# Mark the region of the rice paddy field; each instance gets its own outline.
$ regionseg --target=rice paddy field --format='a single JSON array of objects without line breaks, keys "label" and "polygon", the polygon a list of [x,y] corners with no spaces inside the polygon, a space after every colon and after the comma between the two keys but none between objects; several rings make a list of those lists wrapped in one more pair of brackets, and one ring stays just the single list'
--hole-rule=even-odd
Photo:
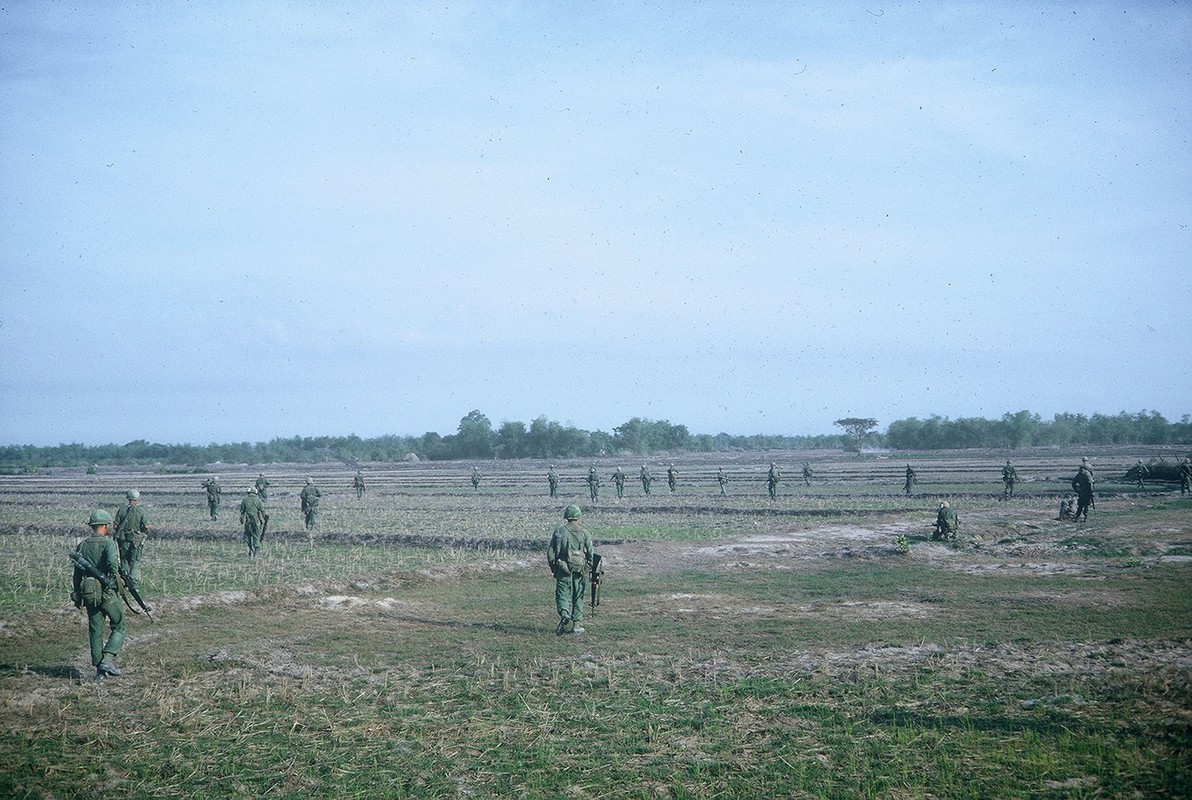
[{"label": "rice paddy field", "polygon": [[[254,797],[895,798],[1179,798],[1192,796],[1192,498],[1167,481],[1138,484],[1125,476],[1135,462],[1172,463],[1186,453],[1152,448],[1108,448],[1095,451],[976,451],[850,454],[824,451],[675,455],[676,493],[666,487],[667,457],[646,459],[655,479],[648,497],[637,480],[641,457],[558,462],[559,497],[548,497],[545,462],[164,466],[50,470],[0,478],[0,796],[20,798]],[[138,488],[151,525],[140,589],[154,612],[130,617],[119,677],[94,682],[84,614],[71,605],[68,553],[85,534],[91,509],[119,510],[129,488]],[[600,606],[588,609],[583,636],[558,636],[545,545],[566,504],[578,503],[606,567]],[[248,559],[236,510],[246,488],[262,472],[270,480],[268,532],[259,559]],[[1095,509],[1084,523],[1056,519],[1081,455],[1090,457],[1098,479]],[[297,495],[309,476],[323,493],[316,530],[304,531]],[[935,509],[946,498],[961,517],[956,541],[931,540]],[[210,520],[201,483],[216,475],[224,489],[218,520]],[[1000,469],[1011,457],[1019,475],[1013,498],[1004,499]],[[769,499],[764,480],[771,461],[784,472],[777,499]],[[584,478],[594,462],[603,483],[593,502]],[[618,465],[628,474],[619,500],[610,476]],[[368,485],[361,499],[351,487],[358,466]],[[919,477],[909,494],[902,488],[908,463]],[[725,497],[714,480],[720,466],[730,476]]]}]

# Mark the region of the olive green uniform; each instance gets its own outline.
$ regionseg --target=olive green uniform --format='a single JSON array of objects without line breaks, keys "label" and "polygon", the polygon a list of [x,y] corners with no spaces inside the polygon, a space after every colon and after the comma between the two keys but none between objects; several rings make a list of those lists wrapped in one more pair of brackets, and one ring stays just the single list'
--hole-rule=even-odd
[{"label": "olive green uniform", "polygon": [[475,490],[478,490],[480,485],[481,477],[480,473],[478,469],[473,469],[471,476],[471,482]]},{"label": "olive green uniform", "polygon": [[906,468],[905,475],[904,490],[905,494],[909,495],[913,486],[917,483],[917,476],[915,471],[909,464]]},{"label": "olive green uniform", "polygon": [[587,570],[592,558],[593,547],[590,536],[577,520],[569,520],[566,524],[559,526],[553,531],[548,548],[547,560],[555,580],[555,603],[560,622],[559,633],[565,632],[565,622],[576,624],[582,621],[587,584]]},{"label": "olive green uniform", "polygon": [[549,492],[549,496],[552,498],[556,497],[559,483],[559,477],[553,466],[549,470],[547,474]]},{"label": "olive green uniform", "polygon": [[141,575],[140,565],[144,544],[149,531],[145,510],[138,504],[129,503],[126,507],[120,510],[115,517],[113,537],[117,546],[122,570],[131,576],[134,584],[139,583]]},{"label": "olive green uniform", "polygon": [[244,541],[248,548],[250,556],[255,558],[258,554],[261,542],[262,531],[265,523],[265,516],[264,505],[257,493],[248,493],[240,504],[240,520],[244,527]]},{"label": "olive green uniform", "polygon": [[221,487],[215,479],[211,479],[201,484],[206,491],[206,497],[209,510],[210,518],[213,522],[217,520],[221,499]]},{"label": "olive green uniform", "polygon": [[365,479],[359,470],[355,476],[353,481],[353,485],[356,491],[357,498],[360,499],[364,496],[366,490]]},{"label": "olive green uniform", "polygon": [[811,486],[811,478],[814,474],[811,466],[809,463],[805,463],[802,470],[802,476],[806,486]]},{"label": "olive green uniform", "polygon": [[624,489],[626,478],[624,471],[619,467],[617,467],[611,477],[614,483],[617,497],[619,499],[623,498]]},{"label": "olive green uniform", "polygon": [[937,519],[935,523],[935,530],[932,536],[932,540],[955,539],[959,522],[958,517],[954,510],[947,506],[941,506],[937,513]]},{"label": "olive green uniform", "polygon": [[591,501],[598,501],[599,497],[600,480],[595,466],[591,466],[587,478],[590,494]]},{"label": "olive green uniform", "polygon": [[669,490],[671,494],[676,494],[677,490],[677,480],[679,473],[672,463],[667,471],[667,481]]},{"label": "olive green uniform", "polygon": [[1179,467],[1179,476],[1181,496],[1192,490],[1192,465],[1186,457],[1181,463]]},{"label": "olive green uniform", "polygon": [[305,524],[306,530],[312,530],[315,526],[321,494],[320,490],[310,482],[300,493],[300,502]]},{"label": "olive green uniform", "polygon": [[1003,499],[1012,498],[1014,486],[1017,481],[1017,477],[1016,468],[1009,462],[1003,467],[1001,472],[1004,485]]},{"label": "olive green uniform", "polygon": [[268,489],[271,484],[271,482],[261,474],[255,482],[254,485],[257,490],[257,494],[262,504],[267,502]]},{"label": "olive green uniform", "polygon": [[[127,623],[119,593],[104,588],[98,579],[87,575],[84,571],[76,566],[73,573],[73,598],[76,606],[85,609],[88,617],[90,650],[92,665],[98,669],[107,656],[114,656],[119,653],[126,637]],[[78,545],[76,550],[102,573],[116,582],[120,556],[116,543],[110,537],[94,533]],[[104,640],[104,627],[105,621],[110,625],[110,634],[105,644]]]},{"label": "olive green uniform", "polygon": [[775,464],[771,464],[768,472],[767,481],[767,487],[770,499],[776,499],[777,495],[777,488],[781,479],[781,475],[780,471]]},{"label": "olive green uniform", "polygon": [[722,466],[718,470],[716,477],[718,483],[721,497],[727,495],[726,487],[727,485],[727,476]]},{"label": "olive green uniform", "polygon": [[1093,487],[1095,483],[1095,478],[1092,468],[1085,462],[1079,468],[1071,483],[1072,488],[1077,496],[1077,506],[1074,519],[1078,521],[1083,517],[1087,522],[1088,511],[1094,502]]},{"label": "olive green uniform", "polygon": [[644,495],[649,496],[650,494],[650,489],[653,479],[651,472],[645,465],[642,465],[640,473],[640,478]]}]

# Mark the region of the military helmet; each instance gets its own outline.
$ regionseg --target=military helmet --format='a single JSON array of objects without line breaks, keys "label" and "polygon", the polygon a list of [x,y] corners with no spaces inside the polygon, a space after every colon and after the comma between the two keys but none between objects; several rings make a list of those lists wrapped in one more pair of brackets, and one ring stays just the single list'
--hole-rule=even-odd
[{"label": "military helmet", "polygon": [[257,494],[258,492],[257,488],[254,486],[250,486],[247,490],[249,494]]},{"label": "military helmet", "polygon": [[95,509],[90,515],[88,521],[88,525],[94,528],[99,526],[112,524],[112,518],[109,512],[103,509]]},{"label": "military helmet", "polygon": [[581,516],[581,510],[579,506],[572,503],[571,505],[567,506],[563,515],[565,520],[578,520]]},{"label": "military helmet", "polygon": [[950,504],[948,501],[944,501],[940,504],[942,508],[950,508]]},{"label": "military helmet", "polygon": [[126,492],[126,498],[130,500],[136,499],[140,499],[140,494],[138,490],[134,489],[131,489]]},{"label": "military helmet", "polygon": [[313,484],[313,479],[307,476],[306,480],[306,484],[309,485]]}]

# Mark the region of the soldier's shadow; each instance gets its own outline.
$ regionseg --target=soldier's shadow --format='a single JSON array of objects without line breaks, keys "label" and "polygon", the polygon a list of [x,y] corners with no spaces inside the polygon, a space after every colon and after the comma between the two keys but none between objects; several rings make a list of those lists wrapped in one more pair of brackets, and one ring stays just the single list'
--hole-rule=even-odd
[{"label": "soldier's shadow", "polygon": [[45,664],[41,665],[31,664],[26,665],[0,664],[0,674],[13,675],[27,672],[42,676],[62,679],[81,680],[85,677],[73,664]]}]

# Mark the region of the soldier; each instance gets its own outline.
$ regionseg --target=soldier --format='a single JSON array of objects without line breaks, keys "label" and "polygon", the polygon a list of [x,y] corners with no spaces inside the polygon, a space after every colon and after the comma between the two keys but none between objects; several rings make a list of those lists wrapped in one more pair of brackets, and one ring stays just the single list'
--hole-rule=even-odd
[{"label": "soldier", "polygon": [[481,475],[478,467],[474,467],[472,471],[470,479],[474,489],[478,491],[481,479]]},{"label": "soldier", "polygon": [[257,490],[257,495],[263,506],[267,501],[268,488],[272,483],[265,477],[263,473],[259,473],[254,485]]},{"label": "soldier", "polygon": [[933,540],[940,540],[955,539],[959,523],[958,517],[948,501],[942,501],[939,507],[932,537]]},{"label": "soldier", "polygon": [[1134,468],[1136,481],[1139,488],[1144,488],[1144,478],[1149,477],[1149,470],[1139,458]]},{"label": "soldier", "polygon": [[1017,476],[1016,469],[1008,458],[1007,461],[1001,472],[1002,478],[1004,485],[1003,499],[1012,499],[1014,486],[1017,481]]},{"label": "soldier", "polygon": [[213,476],[202,484],[205,490],[210,517],[211,521],[217,521],[219,508],[221,499],[221,488],[217,477]]},{"label": "soldier", "polygon": [[313,530],[315,526],[321,494],[320,490],[314,485],[312,478],[308,477],[305,486],[300,493],[300,498],[301,510],[304,516],[305,526],[306,530]]},{"label": "soldier", "polygon": [[145,511],[140,505],[139,490],[131,489],[126,492],[127,505],[117,513],[115,520],[115,532],[114,537],[119,553],[121,570],[130,576],[134,584],[139,583],[141,574],[140,565],[144,544],[149,532]]},{"label": "soldier", "polygon": [[1077,496],[1077,505],[1073,520],[1079,521],[1082,517],[1087,522],[1089,508],[1095,505],[1093,490],[1095,482],[1095,477],[1088,459],[1086,456],[1082,461],[1077,473],[1071,481],[1072,488]]},{"label": "soldier", "polygon": [[640,477],[644,495],[649,496],[650,494],[650,489],[653,479],[650,471],[646,464],[641,464]]},{"label": "soldier", "polygon": [[1180,484],[1181,497],[1192,490],[1192,463],[1187,456],[1180,463],[1178,472]]},{"label": "soldier", "polygon": [[1058,519],[1061,520],[1070,520],[1074,519],[1074,512],[1076,501],[1075,495],[1061,500]]},{"label": "soldier", "polygon": [[775,463],[771,461],[767,477],[767,487],[770,499],[776,499],[777,495],[777,488],[781,479],[781,474]]},{"label": "soldier", "polygon": [[353,480],[353,486],[356,491],[357,498],[362,499],[366,490],[365,480],[360,470],[358,469]]},{"label": "soldier", "polygon": [[249,554],[252,559],[256,559],[258,555],[263,531],[267,518],[258,490],[255,485],[248,488],[247,493],[240,505],[240,521],[244,528],[244,541],[248,548]]},{"label": "soldier", "polygon": [[677,493],[677,479],[679,474],[673,462],[671,462],[667,471],[667,481],[670,493],[673,495]]},{"label": "soldier", "polygon": [[[76,608],[85,609],[88,617],[91,660],[96,670],[95,680],[103,680],[106,675],[119,676],[123,672],[111,661],[119,653],[126,636],[126,621],[119,592],[106,588],[99,579],[88,574],[76,564],[72,577],[72,600]],[[75,552],[86,560],[115,584],[118,579],[119,552],[116,544],[109,536],[112,517],[106,510],[98,509],[91,513],[88,521],[93,533],[78,545]],[[103,640],[105,619],[111,629],[106,644]]]},{"label": "soldier", "polygon": [[721,496],[727,496],[726,486],[727,484],[727,476],[722,465],[718,470],[716,477],[717,482],[719,486]]},{"label": "soldier", "polygon": [[915,470],[908,464],[906,468],[905,475],[904,490],[905,494],[909,496],[912,488],[917,482],[917,476]]},{"label": "soldier", "polygon": [[556,498],[559,481],[559,476],[555,469],[555,465],[551,464],[547,476],[549,492],[549,496],[552,498]]},{"label": "soldier", "polygon": [[593,464],[589,470],[586,481],[589,487],[591,500],[594,502],[598,501],[600,481],[596,468]]},{"label": "soldier", "polygon": [[624,472],[619,465],[614,471],[611,477],[615,486],[617,499],[619,500],[623,498],[624,488],[626,477]]},{"label": "soldier", "polygon": [[561,636],[568,633],[576,635],[584,633],[584,628],[579,625],[582,621],[588,569],[592,559],[593,550],[591,538],[580,524],[581,510],[577,505],[568,505],[564,512],[565,524],[557,527],[552,534],[548,548],[547,559],[555,581],[555,602],[559,620],[555,633]]},{"label": "soldier", "polygon": [[813,475],[813,470],[809,462],[805,462],[802,471],[802,476],[804,480],[805,486],[811,486],[811,478]]}]

